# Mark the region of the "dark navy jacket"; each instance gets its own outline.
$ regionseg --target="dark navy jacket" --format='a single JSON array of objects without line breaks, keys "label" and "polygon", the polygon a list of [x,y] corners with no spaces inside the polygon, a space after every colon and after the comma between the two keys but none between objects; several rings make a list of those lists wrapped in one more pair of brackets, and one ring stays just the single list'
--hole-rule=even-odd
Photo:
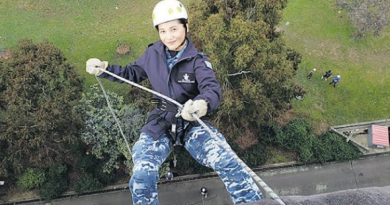
[{"label": "dark navy jacket", "polygon": [[[169,81],[171,81],[175,97],[179,103],[184,104],[187,100],[191,99],[195,100],[202,99],[208,102],[208,112],[216,110],[220,103],[222,95],[220,86],[216,79],[215,73],[212,69],[207,57],[200,53],[188,39],[188,44],[186,49],[180,58],[170,72],[168,67],[164,44],[160,41],[149,46],[142,56],[139,57],[136,62],[124,67],[117,65],[109,65],[107,69],[110,72],[136,83],[139,83],[145,79],[149,79],[152,89],[159,93],[163,94],[170,97],[169,89]],[[159,138],[162,134],[171,127],[164,127],[155,120],[152,120],[142,127],[141,131],[147,133],[155,139]],[[112,81],[121,82],[121,81],[103,72],[99,77],[107,78]],[[162,114],[169,123],[172,116],[176,113],[166,112]],[[152,115],[158,112],[157,108],[148,114]]]}]

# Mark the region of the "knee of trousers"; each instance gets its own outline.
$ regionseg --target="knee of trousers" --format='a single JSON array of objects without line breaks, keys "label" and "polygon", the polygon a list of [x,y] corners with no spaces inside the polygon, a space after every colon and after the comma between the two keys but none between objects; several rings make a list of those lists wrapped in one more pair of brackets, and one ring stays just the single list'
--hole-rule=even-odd
[{"label": "knee of trousers", "polygon": [[221,157],[215,164],[215,170],[218,171],[230,171],[239,167],[238,161],[229,154],[226,155]]},{"label": "knee of trousers", "polygon": [[148,170],[142,169],[144,170],[135,170],[134,169],[133,174],[129,182],[129,186],[132,192],[138,192],[139,190],[143,190],[148,191],[146,190],[152,191],[153,187],[157,186],[158,178],[158,171],[154,170]]},{"label": "knee of trousers", "polygon": [[157,183],[158,177],[158,172],[159,166],[158,166],[152,161],[148,160],[150,161],[140,161],[134,164],[133,170],[133,174],[130,181],[130,185],[135,184],[133,183],[142,184],[150,184],[152,185]]}]

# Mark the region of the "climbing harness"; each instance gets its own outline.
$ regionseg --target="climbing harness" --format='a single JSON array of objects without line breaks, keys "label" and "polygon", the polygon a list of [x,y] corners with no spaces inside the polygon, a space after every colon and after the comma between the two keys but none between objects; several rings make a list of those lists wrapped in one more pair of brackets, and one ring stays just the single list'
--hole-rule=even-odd
[{"label": "climbing harness", "polygon": [[[166,131],[166,135],[171,138],[172,141],[174,146],[183,146],[183,136],[185,133],[187,129],[188,131],[189,126],[185,127],[183,119],[178,114],[180,113],[177,106],[163,99],[155,98],[154,98],[150,101],[156,105],[157,110],[158,108],[158,112],[148,117],[148,123],[153,120],[157,120],[155,121],[162,127],[169,127],[170,125],[171,129],[167,132]],[[175,114],[169,121],[166,120],[164,114],[166,112],[171,112]]]},{"label": "climbing harness", "polygon": [[[237,160],[240,165],[247,171],[254,181],[269,194],[270,197],[276,201],[281,205],[286,205],[280,198],[262,179],[242,161],[229,146],[225,141],[220,140],[214,132],[194,113],[192,115],[197,122],[209,132],[213,139],[214,139],[227,151],[231,154],[233,158]],[[179,117],[182,109],[183,109],[183,105],[176,101],[162,94],[142,86],[136,83],[130,81],[117,75],[110,72],[97,66],[95,68],[105,73],[136,87],[149,92],[177,106],[178,110],[177,114],[174,116]],[[116,120],[119,127],[119,121],[117,121],[116,117],[110,105],[109,106],[112,114]],[[104,91],[104,89],[102,85],[98,79],[99,84]],[[106,94],[105,95],[106,99],[109,104],[108,98]],[[128,149],[130,149],[128,145],[127,143]]]}]

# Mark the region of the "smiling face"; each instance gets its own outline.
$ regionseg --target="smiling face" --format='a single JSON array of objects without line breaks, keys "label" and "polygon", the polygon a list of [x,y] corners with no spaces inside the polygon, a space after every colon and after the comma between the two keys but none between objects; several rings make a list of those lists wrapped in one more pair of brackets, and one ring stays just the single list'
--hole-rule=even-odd
[{"label": "smiling face", "polygon": [[175,21],[170,21],[165,23],[159,24],[158,27],[159,36],[164,45],[168,47],[169,50],[178,51],[184,46],[184,44],[180,46],[184,40],[186,35],[186,33],[184,25],[178,20],[173,20]]}]

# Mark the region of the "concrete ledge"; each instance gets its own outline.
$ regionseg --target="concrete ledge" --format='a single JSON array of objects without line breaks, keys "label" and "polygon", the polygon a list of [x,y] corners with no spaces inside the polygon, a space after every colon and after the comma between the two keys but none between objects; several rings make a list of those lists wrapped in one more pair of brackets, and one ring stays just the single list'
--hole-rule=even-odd
[{"label": "concrete ledge", "polygon": [[[124,190],[129,189],[128,185],[129,184],[125,183],[123,184],[111,185],[99,190],[78,194],[73,191],[64,192],[66,193],[55,199],[69,198],[82,196],[102,193],[120,191]],[[159,184],[168,184],[186,181],[211,178],[219,176],[214,172],[209,172],[209,173],[180,176],[174,177],[172,180],[160,179]],[[264,165],[252,170],[256,172],[274,169],[279,169],[284,168],[305,165],[294,161],[291,162],[266,165]],[[7,201],[4,202],[0,201],[0,205],[9,205],[29,203],[36,202],[45,202],[38,197],[36,198],[32,198],[23,200]]]},{"label": "concrete ledge", "polygon": [[[296,178],[294,176],[283,170],[297,169],[298,170],[305,168],[309,171],[308,166],[315,167],[324,167],[322,166],[338,167],[342,164],[351,164],[352,162],[344,163],[346,162],[330,162],[322,164],[314,163],[299,163],[294,161],[292,162],[285,163],[266,165],[262,166],[253,169],[266,183],[270,183],[274,188],[273,188],[276,193],[281,192],[281,196],[283,192],[276,187],[276,182],[269,178],[272,175],[266,174],[268,173],[277,174],[277,179],[281,180],[281,183],[287,183],[286,179],[287,180]],[[161,179],[158,186],[171,186],[180,187],[182,183],[189,184],[198,183],[202,184],[202,181],[214,181],[220,183],[217,174],[213,172],[208,173],[189,175],[176,177],[172,180]],[[78,194],[74,192],[67,192],[57,199],[70,198],[68,199],[76,198],[81,196],[98,195],[102,193],[114,193],[123,192],[124,190],[128,190],[128,186],[127,182],[122,184],[118,184],[106,187],[100,190]],[[26,203],[39,202],[44,202],[39,198],[33,198],[29,199],[24,199],[26,200],[0,202],[1,205],[22,204]],[[363,156],[357,161],[361,161],[367,159],[376,159],[377,156],[387,156],[390,154],[372,154],[374,155]],[[323,168],[319,168],[318,170]]]}]

